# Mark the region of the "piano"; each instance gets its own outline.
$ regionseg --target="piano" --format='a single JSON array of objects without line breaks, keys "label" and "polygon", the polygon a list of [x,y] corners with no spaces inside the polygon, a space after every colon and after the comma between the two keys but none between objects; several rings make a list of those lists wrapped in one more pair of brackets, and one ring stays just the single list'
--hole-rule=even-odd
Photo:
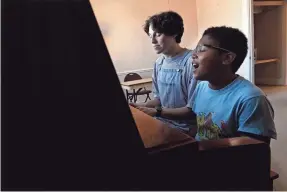
[{"label": "piano", "polygon": [[270,179],[270,147],[265,143],[246,137],[197,142],[192,137],[172,128],[128,105],[94,13],[88,0],[63,0],[59,1],[45,0],[2,0],[2,7],[2,119],[1,190],[71,190],[75,191],[96,190],[272,190]]}]

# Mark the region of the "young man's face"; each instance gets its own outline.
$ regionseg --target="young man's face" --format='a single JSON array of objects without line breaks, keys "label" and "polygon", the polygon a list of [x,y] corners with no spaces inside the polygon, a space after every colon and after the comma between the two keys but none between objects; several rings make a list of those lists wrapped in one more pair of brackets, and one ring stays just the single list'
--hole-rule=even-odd
[{"label": "young man's face", "polygon": [[207,35],[204,35],[200,40],[195,50],[194,50],[192,58],[193,58],[193,68],[194,66],[193,74],[195,79],[200,80],[204,80],[208,81],[216,78],[220,75],[224,75],[224,71],[225,71],[229,61],[226,62],[226,54],[222,54],[225,52],[226,53],[228,52],[222,49],[218,46],[219,43],[211,37]]},{"label": "young man's face", "polygon": [[162,54],[168,53],[171,48],[172,47],[173,47],[176,42],[174,37],[170,36],[167,36],[163,34],[155,32],[150,24],[149,29],[149,37],[151,38],[151,42],[154,49],[157,54],[159,54],[164,53]]}]

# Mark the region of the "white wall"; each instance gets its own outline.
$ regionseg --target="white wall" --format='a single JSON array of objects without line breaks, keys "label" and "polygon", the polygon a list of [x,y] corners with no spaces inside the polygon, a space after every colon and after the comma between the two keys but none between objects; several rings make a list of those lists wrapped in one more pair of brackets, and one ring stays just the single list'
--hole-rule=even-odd
[{"label": "white wall", "polygon": [[123,75],[130,71],[134,70],[143,72],[147,75],[151,74],[154,61],[158,57],[152,49],[150,40],[141,28],[147,18],[147,17],[159,12],[169,10],[169,8],[179,13],[183,17],[185,28],[185,33],[184,33],[181,45],[190,48],[196,43],[197,33],[196,4],[196,0],[90,0],[93,9],[102,31],[109,51],[115,66],[117,72],[121,75]]}]

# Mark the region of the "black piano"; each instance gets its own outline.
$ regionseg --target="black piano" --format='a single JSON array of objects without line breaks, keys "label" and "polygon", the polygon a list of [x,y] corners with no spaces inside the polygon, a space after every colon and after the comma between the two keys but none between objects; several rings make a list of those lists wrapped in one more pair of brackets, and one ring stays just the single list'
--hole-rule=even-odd
[{"label": "black piano", "polygon": [[[270,146],[264,143],[250,138],[237,138],[197,142],[191,138],[179,136],[178,140],[171,142],[165,138],[163,143],[148,149],[142,137],[146,132],[140,133],[136,122],[124,96],[120,83],[97,22],[95,15],[88,0],[2,0],[2,85],[1,142],[1,188],[8,191],[31,190],[71,190],[75,191],[96,190],[272,190],[272,182],[270,182]],[[172,132],[168,138],[174,138],[178,133]],[[153,128],[146,125],[147,130]],[[145,138],[155,138],[153,135]],[[108,80],[103,83],[103,78]]]}]

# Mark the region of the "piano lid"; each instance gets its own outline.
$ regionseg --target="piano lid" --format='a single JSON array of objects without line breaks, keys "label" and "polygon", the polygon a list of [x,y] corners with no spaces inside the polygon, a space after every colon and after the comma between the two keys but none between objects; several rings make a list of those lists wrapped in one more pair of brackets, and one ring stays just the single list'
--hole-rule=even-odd
[{"label": "piano lid", "polygon": [[91,6],[88,0],[4,0],[2,4],[2,97],[2,189],[71,190],[102,189],[136,183],[136,178],[127,170],[132,169],[140,174],[139,163],[147,154],[126,101],[117,75]]}]

